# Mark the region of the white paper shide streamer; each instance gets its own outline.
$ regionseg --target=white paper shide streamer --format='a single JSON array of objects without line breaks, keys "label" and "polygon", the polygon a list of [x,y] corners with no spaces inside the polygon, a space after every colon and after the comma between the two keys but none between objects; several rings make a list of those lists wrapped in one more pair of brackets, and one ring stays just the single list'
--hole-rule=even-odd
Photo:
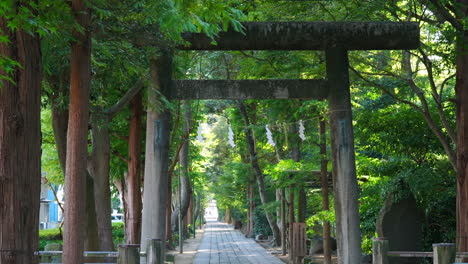
[{"label": "white paper shide streamer", "polygon": [[305,129],[303,123],[303,122],[301,119],[299,122],[299,136],[302,140],[302,141],[306,140],[305,133],[304,135]]},{"label": "white paper shide streamer", "polygon": [[272,137],[272,133],[269,128],[268,125],[265,125],[267,139],[269,144],[272,146],[275,146],[276,145]]},{"label": "white paper shide streamer", "polygon": [[228,141],[232,148],[236,147],[236,145],[234,141],[234,134],[230,124],[229,123],[228,132]]},{"label": "white paper shide streamer", "polygon": [[197,138],[198,142],[203,143],[204,141],[204,137],[202,135],[202,125],[200,122],[198,127],[197,134],[196,140]]}]

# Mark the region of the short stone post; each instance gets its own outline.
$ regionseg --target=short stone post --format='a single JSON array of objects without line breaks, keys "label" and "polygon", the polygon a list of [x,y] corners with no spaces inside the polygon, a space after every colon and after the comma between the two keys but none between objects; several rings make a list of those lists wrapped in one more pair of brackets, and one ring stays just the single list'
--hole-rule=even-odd
[{"label": "short stone post", "polygon": [[389,244],[388,240],[385,240],[385,238],[375,238],[373,239],[372,254],[372,263],[375,264],[388,264],[389,262],[387,254],[389,249]]},{"label": "short stone post", "polygon": [[440,243],[438,244],[433,244],[433,263],[436,264],[451,264],[455,262],[456,252],[456,248],[454,243]]},{"label": "short stone post", "polygon": [[[52,256],[45,256],[41,257],[41,262],[46,263],[62,263],[62,256],[60,255],[56,255]],[[61,251],[63,250],[63,246],[61,244],[57,243],[50,243],[46,245],[44,250],[47,251]]]},{"label": "short stone post", "polygon": [[163,247],[162,249],[163,244],[161,240],[162,239],[149,239],[147,244],[147,248],[146,255],[147,253],[146,259],[147,257],[147,264],[164,264],[164,260]]},{"label": "short stone post", "polygon": [[140,245],[136,244],[129,244],[125,245],[119,245],[118,251],[118,255],[117,264],[139,264],[140,262],[140,253],[139,255],[140,249]]}]

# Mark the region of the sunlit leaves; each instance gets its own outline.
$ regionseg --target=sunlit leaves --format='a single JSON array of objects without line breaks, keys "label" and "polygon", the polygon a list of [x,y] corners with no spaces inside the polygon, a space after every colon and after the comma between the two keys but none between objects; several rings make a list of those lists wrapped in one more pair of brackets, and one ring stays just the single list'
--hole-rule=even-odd
[{"label": "sunlit leaves", "polygon": [[52,124],[52,117],[50,109],[43,109],[41,112],[41,122],[42,142],[42,146],[41,165],[43,174],[51,183],[59,185],[64,183],[64,176],[61,169],[56,145],[53,133]]}]

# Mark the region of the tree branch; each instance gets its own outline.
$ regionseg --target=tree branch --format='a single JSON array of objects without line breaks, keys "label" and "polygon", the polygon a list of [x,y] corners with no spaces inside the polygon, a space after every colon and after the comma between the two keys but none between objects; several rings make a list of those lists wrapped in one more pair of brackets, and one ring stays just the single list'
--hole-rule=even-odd
[{"label": "tree branch", "polygon": [[[428,73],[428,76],[432,92],[432,96],[436,104],[436,109],[444,127],[447,131],[447,133],[450,138],[452,142],[456,144],[457,140],[455,131],[453,129],[450,125],[443,111],[442,96],[437,89],[434,79],[432,67],[432,63],[427,55],[423,50],[419,50],[423,57],[422,61],[425,66]],[[441,85],[442,87],[440,91],[442,92],[445,84],[446,78]]]},{"label": "tree branch", "polygon": [[248,54],[247,53],[243,51],[239,51],[240,53],[246,57],[255,59],[256,60],[264,62],[267,62],[272,68],[276,73],[280,73],[280,72],[275,66],[271,60],[259,58],[252,55]]},{"label": "tree branch", "polygon": [[435,14],[439,14],[438,18],[444,20],[443,22],[447,21],[448,22],[458,31],[462,32],[464,31],[464,27],[462,23],[455,18],[457,17],[453,16],[444,6],[443,7],[439,0],[419,0],[424,4],[426,4],[431,11]]},{"label": "tree branch", "polygon": [[115,150],[111,152],[113,153],[112,154],[116,156],[123,161],[128,164],[130,162],[129,159],[128,159],[119,153],[119,152]]},{"label": "tree branch", "polygon": [[104,113],[108,115],[109,119],[110,120],[130,102],[136,94],[138,94],[143,87],[143,80],[139,79],[134,85],[131,89],[129,89],[123,97],[115,104],[111,107],[105,110]]},{"label": "tree branch", "polygon": [[418,111],[422,113],[423,111],[423,109],[417,105],[412,102],[409,101],[398,97],[390,92],[385,86],[378,83],[372,81],[366,78],[359,72],[354,68],[350,66],[349,68],[361,79],[371,85],[381,90],[386,94],[398,101],[408,105],[412,107]]},{"label": "tree branch", "polygon": [[450,144],[446,136],[442,131],[440,127],[435,121],[431,114],[427,101],[421,88],[417,86],[412,77],[413,73],[411,69],[411,60],[410,55],[407,51],[403,51],[403,55],[402,68],[407,71],[408,79],[407,81],[409,85],[416,94],[420,100],[423,106],[424,111],[422,112],[423,116],[427,123],[430,129],[431,129],[442,145],[447,155],[450,162],[456,171],[456,162],[455,153]]},{"label": "tree branch", "polygon": [[129,141],[129,137],[128,136],[124,136],[120,135],[115,132],[112,132],[111,135],[113,135],[115,137],[127,142]]},{"label": "tree branch", "polygon": [[63,206],[62,204],[58,198],[58,197],[57,193],[48,179],[44,177],[45,182],[49,187],[51,189],[55,199],[57,202],[57,203],[61,210],[63,216],[64,210]]},{"label": "tree branch", "polygon": [[385,86],[367,79],[363,76],[355,69],[351,66],[350,68],[359,78],[373,86],[379,88],[385,93],[390,96],[394,99],[410,106],[422,114],[423,117],[431,130],[439,140],[443,147],[448,157],[449,161],[454,168],[456,168],[455,154],[449,143],[447,139],[441,130],[437,125],[429,114],[424,109],[417,105],[407,100],[400,98],[388,91]]},{"label": "tree branch", "polygon": [[456,73],[453,74],[449,76],[446,79],[445,78],[441,84],[439,92],[440,96],[443,97],[443,93],[444,89],[445,86],[448,81],[456,76]]},{"label": "tree branch", "polygon": [[180,157],[179,156],[181,150],[186,140],[188,140],[188,139],[190,132],[188,132],[183,135],[182,139],[179,144],[174,155],[174,160],[173,160],[171,165],[168,170],[168,173],[171,174],[172,174],[178,162]]}]

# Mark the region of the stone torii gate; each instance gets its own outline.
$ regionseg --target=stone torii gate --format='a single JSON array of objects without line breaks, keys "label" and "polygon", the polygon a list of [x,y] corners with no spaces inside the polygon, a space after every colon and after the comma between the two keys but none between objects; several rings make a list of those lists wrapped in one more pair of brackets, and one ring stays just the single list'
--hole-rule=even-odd
[{"label": "stone torii gate", "polygon": [[[152,72],[152,77],[159,91],[148,97],[156,103],[158,93],[170,100],[235,99],[291,99],[296,98],[321,100],[327,99],[329,103],[332,151],[333,175],[339,264],[361,264],[361,235],[359,223],[358,200],[359,196],[356,175],[353,131],[348,66],[348,50],[406,50],[419,48],[419,29],[416,23],[404,22],[243,22],[244,34],[231,29],[226,32],[221,32],[216,39],[216,46],[207,35],[196,33],[187,33],[182,36],[189,44],[178,49],[185,50],[324,50],[326,57],[326,78],[317,80],[172,80],[171,76],[172,58],[169,50],[163,51],[153,62],[158,70]],[[154,137],[146,135],[152,144],[147,144],[147,151],[154,152],[157,160],[153,166],[145,166],[145,182],[142,235],[142,249],[147,244],[146,239],[151,238],[165,240],[166,216],[165,217],[168,182],[169,125],[170,115],[168,110],[159,108],[148,111],[148,133],[153,132]]]}]

